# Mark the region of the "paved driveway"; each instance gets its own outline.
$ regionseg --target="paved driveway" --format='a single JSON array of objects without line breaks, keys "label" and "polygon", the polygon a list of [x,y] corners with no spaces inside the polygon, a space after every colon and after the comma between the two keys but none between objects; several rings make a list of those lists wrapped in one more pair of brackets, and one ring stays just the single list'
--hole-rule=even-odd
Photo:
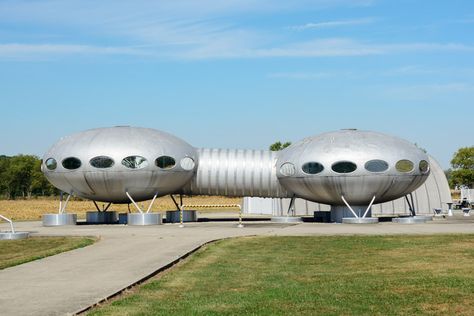
[{"label": "paved driveway", "polygon": [[[34,232],[33,235],[56,235],[99,236],[100,240],[94,245],[6,269],[0,271],[0,315],[61,315],[72,314],[98,302],[147,277],[207,242],[223,238],[250,235],[324,235],[347,234],[426,234],[449,233],[474,233],[474,222],[460,219],[441,222],[432,222],[427,224],[407,225],[384,223],[373,225],[328,224],[306,223],[295,225],[276,224],[268,222],[246,222],[244,228],[237,228],[235,223],[227,222],[190,223],[181,229],[175,224],[141,227],[114,225],[104,225],[96,226],[82,225],[66,227],[42,227],[41,222],[22,222],[16,224],[17,230]],[[5,230],[8,226],[1,224],[0,229]]]}]

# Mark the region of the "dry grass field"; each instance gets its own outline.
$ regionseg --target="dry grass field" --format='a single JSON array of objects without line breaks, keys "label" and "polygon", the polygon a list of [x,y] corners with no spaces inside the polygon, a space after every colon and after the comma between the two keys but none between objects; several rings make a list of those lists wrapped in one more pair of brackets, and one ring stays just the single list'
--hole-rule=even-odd
[{"label": "dry grass field", "polygon": [[[58,213],[59,202],[59,198],[40,198],[36,199],[32,199],[4,200],[0,200],[0,214],[15,220],[40,220],[43,214],[54,213]],[[191,197],[183,197],[184,204],[232,204],[241,203],[241,198],[234,198],[215,196],[195,196]],[[76,213],[79,218],[85,218],[85,212],[95,210],[94,204],[90,201],[78,199],[71,199],[67,207],[68,213]],[[157,198],[151,211],[157,212],[177,209],[169,196],[164,197]],[[127,212],[129,207],[125,204],[121,205],[117,204],[112,206],[108,209],[120,212]],[[142,208],[146,209],[151,201],[146,201],[138,203]],[[131,212],[136,212],[135,208],[131,203],[130,208]],[[100,208],[105,203],[98,203]],[[234,213],[235,210],[228,210]]]}]

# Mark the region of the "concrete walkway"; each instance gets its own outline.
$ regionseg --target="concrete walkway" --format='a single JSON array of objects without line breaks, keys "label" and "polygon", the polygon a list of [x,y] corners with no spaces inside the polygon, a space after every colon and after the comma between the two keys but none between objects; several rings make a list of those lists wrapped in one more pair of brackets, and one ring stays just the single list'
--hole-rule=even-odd
[{"label": "concrete walkway", "polygon": [[[222,238],[251,235],[277,235],[281,236],[300,235],[371,234],[428,234],[451,233],[474,233],[474,222],[470,218],[413,225],[405,225],[386,223],[371,225],[329,224],[307,223],[295,225],[276,224],[268,222],[246,222],[244,228],[237,228],[236,223],[228,222],[191,223],[180,229],[176,224],[142,227],[116,225],[57,227],[42,227],[41,222],[22,222],[16,224],[16,230],[34,232],[33,235],[54,235],[99,236],[101,240],[94,245],[6,269],[0,271],[0,315],[64,315],[73,314],[84,309],[145,278],[207,242]],[[1,224],[0,230],[6,230],[8,226]]]}]

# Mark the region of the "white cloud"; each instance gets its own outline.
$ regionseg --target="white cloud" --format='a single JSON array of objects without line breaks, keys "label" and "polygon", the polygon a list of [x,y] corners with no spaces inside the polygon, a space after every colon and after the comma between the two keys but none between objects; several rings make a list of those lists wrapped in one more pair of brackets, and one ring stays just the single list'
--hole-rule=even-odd
[{"label": "white cloud", "polygon": [[314,80],[325,79],[335,77],[335,73],[317,72],[277,72],[275,73],[271,73],[267,75],[268,78],[279,79],[304,80]]},{"label": "white cloud", "polygon": [[428,100],[445,96],[452,96],[458,94],[470,93],[470,94],[474,93],[474,85],[466,82],[447,82],[449,83],[431,84],[424,84],[401,86],[377,87],[373,89],[375,93],[380,94],[385,98],[404,100]]},{"label": "white cloud", "polygon": [[123,47],[106,47],[83,45],[40,44],[25,44],[11,43],[9,44],[0,44],[0,57],[11,59],[38,58],[54,55],[78,55],[76,54],[85,55],[146,55],[144,51],[138,49]]},{"label": "white cloud", "polygon": [[369,24],[373,23],[377,19],[371,18],[360,18],[362,19],[341,20],[327,21],[311,23],[307,23],[303,25],[298,25],[289,27],[289,29],[300,31],[314,29],[322,29],[338,27],[351,26]]}]

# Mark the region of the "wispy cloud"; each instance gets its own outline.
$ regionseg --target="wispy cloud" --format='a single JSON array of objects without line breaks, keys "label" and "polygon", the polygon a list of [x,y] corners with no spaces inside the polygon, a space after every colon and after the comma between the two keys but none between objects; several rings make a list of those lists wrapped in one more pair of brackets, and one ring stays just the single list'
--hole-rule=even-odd
[{"label": "wispy cloud", "polygon": [[275,73],[271,73],[267,75],[268,78],[277,79],[303,80],[314,80],[325,79],[335,77],[335,73],[319,72],[277,72]]},{"label": "wispy cloud", "polygon": [[463,94],[467,93],[472,94],[474,93],[474,85],[467,82],[447,82],[449,83],[425,84],[400,86],[378,87],[373,89],[377,94],[381,94],[385,98],[404,100],[428,100],[445,96],[450,96],[458,94]]},{"label": "wispy cloud", "polygon": [[289,29],[299,31],[315,29],[323,29],[339,27],[343,27],[359,25],[370,24],[375,22],[377,19],[370,17],[368,18],[342,20],[324,21],[320,22],[308,23],[301,25],[290,26]]},{"label": "wispy cloud", "polygon": [[[196,1],[192,0],[161,1],[155,2],[138,0],[134,3],[108,0],[100,1],[79,0],[64,1],[56,0],[34,1],[19,1],[5,0],[0,3],[0,21],[16,26],[26,24],[25,32],[29,34],[28,40],[23,41],[13,40],[0,42],[0,58],[32,58],[62,55],[125,55],[184,60],[255,58],[294,58],[349,57],[418,52],[474,52],[474,47],[456,43],[384,43],[353,38],[314,38],[311,32],[302,32],[298,38],[256,25],[242,25],[241,20],[232,18],[248,12],[262,14],[269,14],[277,11],[310,9],[319,10],[330,7],[371,5],[373,0],[304,0],[295,2],[280,0],[231,0],[227,1],[209,0]],[[292,27],[299,30],[349,26],[373,23],[377,18],[366,18],[317,22]],[[41,31],[49,34],[46,38]],[[106,45],[100,43],[114,43]]]},{"label": "wispy cloud", "polygon": [[45,44],[24,44],[12,43],[10,44],[0,44],[0,57],[11,59],[38,58],[44,58],[45,56],[58,55],[133,55],[146,55],[145,51],[138,49],[123,47],[105,47],[85,45]]}]

